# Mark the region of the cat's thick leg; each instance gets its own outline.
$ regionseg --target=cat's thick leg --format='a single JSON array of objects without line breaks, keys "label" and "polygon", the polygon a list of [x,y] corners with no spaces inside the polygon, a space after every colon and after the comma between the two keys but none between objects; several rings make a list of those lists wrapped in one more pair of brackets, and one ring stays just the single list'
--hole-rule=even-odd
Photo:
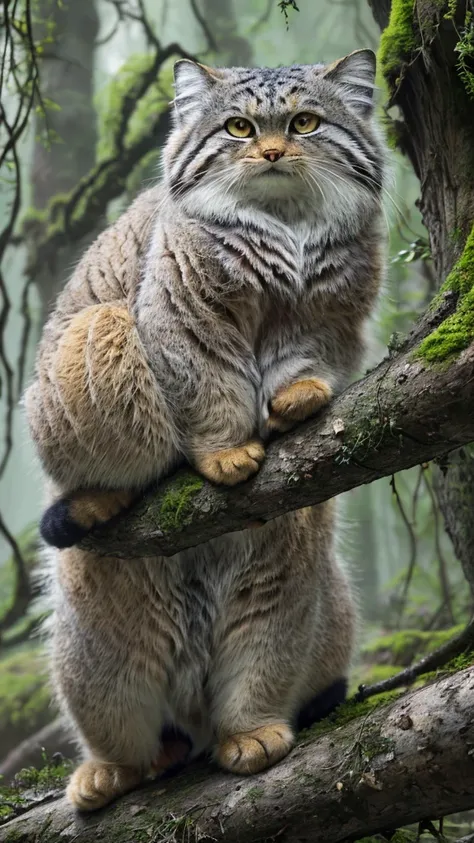
[{"label": "cat's thick leg", "polygon": [[202,387],[204,395],[200,399],[197,405],[198,410],[195,417],[189,421],[188,456],[199,472],[212,482],[227,485],[235,485],[247,480],[258,471],[265,457],[264,445],[256,436],[257,418],[256,410],[257,404],[255,391],[251,384],[235,373],[225,373],[216,368],[214,376]]},{"label": "cat's thick leg", "polygon": [[[217,738],[216,758],[223,767],[240,774],[255,773],[281,760],[291,749],[300,713],[307,719],[314,715],[315,704],[320,705],[315,715],[320,717],[324,705],[341,702],[354,642],[355,612],[348,581],[333,554],[333,507],[329,503],[287,515],[257,530],[239,536],[232,565],[234,570],[239,569],[216,624],[216,656],[212,664],[210,683],[214,727]],[[333,687],[337,699],[321,697]]]},{"label": "cat's thick leg", "polygon": [[299,582],[293,575],[289,527],[294,516],[288,516],[236,539],[239,544],[236,550],[237,558],[232,560],[233,569],[240,569],[233,582],[229,599],[223,606],[215,627],[215,652],[209,682],[213,724],[217,739],[216,758],[223,767],[240,774],[255,773],[281,760],[291,749],[294,739],[292,724],[298,672],[300,674],[301,650],[306,644],[310,608],[307,577],[304,570]]},{"label": "cat's thick leg", "polygon": [[162,740],[167,711],[166,700],[167,676],[172,667],[174,650],[178,643],[179,630],[171,615],[171,609],[153,587],[153,565],[159,565],[159,560],[119,560],[110,556],[106,565],[94,554],[73,548],[57,554],[56,560],[55,611],[52,622],[52,678],[62,710],[72,721],[84,750],[84,763],[72,774],[67,793],[72,803],[81,810],[95,810],[136,785],[151,771],[160,772],[181,758],[169,736]]},{"label": "cat's thick leg", "polygon": [[126,508],[143,488],[169,469],[177,458],[174,429],[167,407],[149,367],[131,315],[126,307],[120,304],[99,304],[85,308],[74,316],[54,341],[46,333],[39,359],[36,379],[26,394],[26,406],[32,434],[44,467],[55,483],[58,500],[45,515],[42,526],[44,539],[62,548],[73,544],[97,524],[102,523]]}]

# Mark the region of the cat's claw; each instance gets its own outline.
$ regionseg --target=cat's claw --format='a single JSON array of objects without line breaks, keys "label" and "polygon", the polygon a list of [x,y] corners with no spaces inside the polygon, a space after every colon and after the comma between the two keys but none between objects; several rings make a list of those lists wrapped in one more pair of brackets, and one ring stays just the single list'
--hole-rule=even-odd
[{"label": "cat's claw", "polygon": [[292,731],[284,722],[260,727],[251,731],[236,734],[226,739],[219,744],[216,755],[217,759],[221,766],[237,774],[244,775],[255,774],[271,766],[284,758],[290,751],[294,743],[294,736]]},{"label": "cat's claw", "polygon": [[194,461],[197,470],[211,482],[232,486],[245,481],[258,471],[265,456],[264,448],[261,442],[254,440],[238,447],[225,449],[196,457]]}]

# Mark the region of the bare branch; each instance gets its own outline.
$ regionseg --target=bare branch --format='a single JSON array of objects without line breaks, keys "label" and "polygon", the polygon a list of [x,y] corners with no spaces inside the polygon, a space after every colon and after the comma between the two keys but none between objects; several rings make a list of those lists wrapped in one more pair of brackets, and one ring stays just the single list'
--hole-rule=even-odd
[{"label": "bare branch", "polygon": [[198,6],[198,0],[190,0],[191,9],[202,30],[205,37],[208,50],[217,52],[218,49],[217,44],[211,31],[205,19]]},{"label": "bare branch", "polygon": [[18,544],[6,525],[0,514],[0,532],[9,544],[12,551],[12,558],[15,569],[15,589],[12,604],[5,614],[0,620],[0,634],[15,624],[25,613],[31,600],[32,594],[30,582],[26,565]]},{"label": "bare branch", "polygon": [[474,618],[472,618],[464,630],[433,652],[425,656],[417,662],[401,671],[393,676],[369,686],[360,685],[355,700],[362,701],[372,696],[409,685],[422,675],[442,668],[452,659],[466,652],[474,650]]},{"label": "bare branch", "polygon": [[430,312],[414,329],[412,337],[403,353],[384,361],[366,377],[349,388],[317,419],[276,440],[269,446],[264,466],[253,480],[232,489],[213,486],[203,481],[200,489],[193,474],[193,490],[185,495],[185,507],[180,502],[174,515],[169,505],[171,498],[181,502],[180,492],[188,480],[182,474],[163,482],[129,513],[89,537],[83,544],[105,555],[138,556],[161,554],[168,556],[221,535],[253,525],[257,521],[271,520],[289,511],[316,504],[357,486],[432,459],[474,439],[474,344],[442,369],[423,364],[415,355],[421,335],[452,313],[455,297],[446,294],[437,313]]}]

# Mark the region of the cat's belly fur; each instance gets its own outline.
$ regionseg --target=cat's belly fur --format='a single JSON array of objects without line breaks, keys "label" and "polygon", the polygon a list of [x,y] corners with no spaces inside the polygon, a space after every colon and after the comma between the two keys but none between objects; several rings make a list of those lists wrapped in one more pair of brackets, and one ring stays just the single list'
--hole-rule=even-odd
[{"label": "cat's belly fur", "polygon": [[[80,660],[82,677],[86,661],[88,680],[77,691],[77,705],[90,684],[100,683],[105,701],[112,686],[126,682],[141,705],[143,694],[161,711],[161,725],[175,725],[191,736],[195,754],[210,746],[218,726],[214,712],[216,700],[224,698],[233,684],[242,682],[242,689],[266,671],[288,676],[288,717],[305,701],[345,674],[351,656],[353,608],[346,579],[333,557],[327,527],[328,506],[312,510],[313,530],[301,531],[303,512],[282,517],[264,527],[227,536],[168,559],[122,560],[92,556],[76,548],[61,553],[56,564],[56,619],[53,623],[53,661],[60,669],[55,671],[60,699],[67,699],[66,708],[77,718],[75,678]],[[268,656],[261,665],[262,641],[268,640]]]}]

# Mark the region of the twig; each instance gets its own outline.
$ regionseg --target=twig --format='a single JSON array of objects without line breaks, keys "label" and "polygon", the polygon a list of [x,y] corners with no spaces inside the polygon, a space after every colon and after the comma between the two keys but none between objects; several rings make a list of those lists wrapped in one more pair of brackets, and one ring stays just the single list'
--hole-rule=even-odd
[{"label": "twig", "polygon": [[273,7],[274,0],[267,0],[267,4],[266,8],[262,14],[254,23],[249,30],[250,34],[256,34],[261,27],[269,20]]},{"label": "twig", "polygon": [[413,665],[386,679],[368,686],[360,685],[354,699],[360,702],[372,696],[412,684],[419,676],[443,667],[449,661],[459,655],[474,648],[474,616],[463,631],[433,652],[425,656]]},{"label": "twig", "polygon": [[15,569],[15,587],[13,600],[12,604],[5,614],[0,620],[0,633],[8,629],[16,623],[24,614],[31,600],[32,592],[28,573],[25,562],[15,538],[9,530],[0,513],[0,531],[10,546],[12,551],[13,562]]},{"label": "twig", "polygon": [[410,558],[407,571],[398,611],[398,626],[400,626],[401,621],[406,605],[409,587],[412,579],[416,564],[417,552],[417,539],[412,525],[407,515],[402,501],[396,487],[395,476],[392,475],[390,483],[399,511],[408,533],[410,545]]},{"label": "twig", "polygon": [[424,477],[425,486],[430,497],[435,527],[434,537],[436,554],[438,559],[439,578],[440,582],[443,600],[446,607],[451,625],[455,624],[454,614],[453,610],[450,590],[450,586],[447,574],[447,565],[445,557],[441,547],[440,538],[440,530],[438,506],[434,492],[425,472]]},{"label": "twig", "polygon": [[198,6],[198,0],[190,0],[190,5],[194,15],[202,30],[206,40],[208,50],[215,52],[217,53],[218,47],[213,35],[207,23]]}]

